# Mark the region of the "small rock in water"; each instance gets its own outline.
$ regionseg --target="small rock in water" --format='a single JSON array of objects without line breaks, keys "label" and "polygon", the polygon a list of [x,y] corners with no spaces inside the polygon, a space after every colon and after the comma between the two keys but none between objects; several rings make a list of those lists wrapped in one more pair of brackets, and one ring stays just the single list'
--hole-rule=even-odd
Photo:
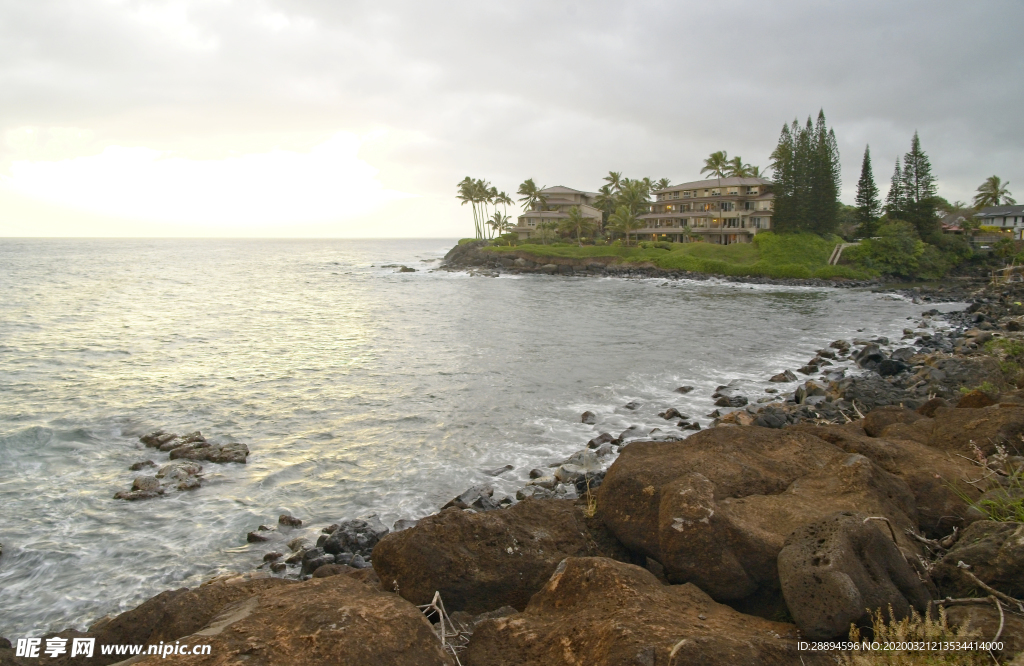
[{"label": "small rock in water", "polygon": [[640,408],[642,405],[640,402],[632,401],[623,406],[626,409],[632,410],[634,411]]},{"label": "small rock in water", "polygon": [[520,501],[528,499],[553,499],[556,495],[552,490],[536,485],[528,485],[516,492],[516,499]]},{"label": "small rock in water", "polygon": [[270,566],[272,572],[276,573],[280,573],[286,570],[287,566],[284,562],[273,562]]},{"label": "small rock in water", "polygon": [[282,558],[284,554],[277,552],[273,551],[265,554],[263,558],[265,562],[271,561],[275,561]]},{"label": "small rock in water", "polygon": [[142,461],[136,462],[129,466],[129,471],[138,471],[147,467],[154,467],[157,465],[151,460]]},{"label": "small rock in water", "polygon": [[667,410],[659,414],[660,417],[667,420],[670,420],[678,418],[682,418],[682,414],[678,410],[674,408],[670,408]]},{"label": "small rock in water", "polygon": [[[530,479],[535,479],[543,477],[546,475],[546,472],[543,470],[535,468],[530,471],[529,476]],[[593,441],[595,440],[590,440]]]},{"label": "small rock in water", "polygon": [[442,511],[451,507],[456,507],[460,509],[473,509],[477,511],[487,511],[499,508],[497,502],[492,499],[493,493],[493,487],[486,485],[480,486],[473,486],[441,507]]},{"label": "small rock in water", "polygon": [[493,477],[498,476],[506,472],[514,469],[513,465],[506,465],[501,467],[488,470],[482,470],[484,474],[488,475]]},{"label": "small rock in water", "polygon": [[314,547],[313,543],[308,538],[302,537],[293,539],[287,543],[288,548],[293,552],[300,552]]},{"label": "small rock in water", "polygon": [[152,492],[159,491],[161,486],[159,480],[154,476],[143,476],[135,478],[131,490],[134,491],[147,491]]},{"label": "small rock in water", "polygon": [[682,386],[675,389],[675,392],[682,394],[687,394],[694,390],[694,386]]},{"label": "small rock in water", "polygon": [[264,542],[269,541],[270,537],[259,531],[252,531],[247,534],[247,541],[251,543]]},{"label": "small rock in water", "polygon": [[299,527],[304,523],[301,519],[291,516],[285,514],[279,515],[278,524],[291,527]]},{"label": "small rock in water", "polygon": [[342,552],[348,552],[369,555],[373,548],[390,530],[381,522],[376,513],[362,518],[340,522],[337,530],[324,542],[324,550],[329,553],[336,554]]},{"label": "small rock in water", "polygon": [[581,422],[585,424],[592,425],[596,424],[597,419],[596,415],[591,411],[587,411],[582,414]]},{"label": "small rock in water", "polygon": [[777,383],[784,383],[796,381],[797,379],[796,375],[790,370],[785,370],[783,372],[773,376],[769,379],[770,382]]},{"label": "small rock in water", "polygon": [[610,443],[614,442],[616,438],[608,433],[602,433],[595,438],[588,441],[588,448],[597,448],[601,445],[605,443]]},{"label": "small rock in water", "polygon": [[638,438],[644,436],[644,431],[639,426],[633,425],[626,430],[621,433],[618,438],[620,441],[624,441],[629,438]]}]

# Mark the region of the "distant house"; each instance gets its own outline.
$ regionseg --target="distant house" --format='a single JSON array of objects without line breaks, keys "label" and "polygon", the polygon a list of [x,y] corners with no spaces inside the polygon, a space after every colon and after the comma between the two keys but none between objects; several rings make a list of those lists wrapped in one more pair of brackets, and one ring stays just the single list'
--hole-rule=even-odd
[{"label": "distant house", "polygon": [[511,230],[518,233],[520,239],[527,239],[536,234],[540,224],[547,222],[557,222],[567,218],[569,210],[575,206],[579,208],[584,218],[590,218],[598,230],[601,226],[602,220],[602,214],[600,210],[593,206],[593,201],[599,194],[582,191],[562,186],[555,186],[544,189],[540,191],[547,201],[543,207],[538,203],[518,217],[517,225]]},{"label": "distant house", "polygon": [[711,243],[728,244],[750,242],[756,233],[771,229],[774,203],[771,181],[760,178],[727,177],[684,183],[657,191],[649,213],[639,217],[646,225],[637,231],[637,238],[650,234],[650,239],[678,241],[683,240],[685,227],[689,227],[689,233]]},{"label": "distant house", "polygon": [[943,233],[952,234],[963,234],[963,223],[967,221],[967,213],[959,211],[954,211],[943,216],[940,220],[941,229]]},{"label": "distant house", "polygon": [[984,208],[974,215],[981,225],[999,227],[1013,233],[1014,240],[1024,240],[1024,205],[1015,205],[1013,206],[997,206]]}]

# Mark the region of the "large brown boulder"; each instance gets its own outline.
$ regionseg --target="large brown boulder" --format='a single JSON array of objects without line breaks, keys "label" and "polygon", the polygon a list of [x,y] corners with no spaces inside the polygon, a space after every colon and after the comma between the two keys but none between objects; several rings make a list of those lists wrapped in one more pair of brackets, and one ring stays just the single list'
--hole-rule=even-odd
[{"label": "large brown boulder", "polygon": [[983,591],[958,569],[958,563],[962,562],[970,567],[969,571],[988,585],[1014,598],[1024,598],[1024,523],[982,520],[975,522],[965,529],[948,553],[933,566],[932,575],[937,585],[944,595],[956,597],[986,595]]},{"label": "large brown boulder", "polygon": [[992,641],[1002,625],[1002,631],[999,635],[999,640],[1003,645],[1003,649],[993,652],[998,656],[1006,658],[1020,653],[1024,662],[1024,620],[1019,613],[1010,612],[1006,605],[1001,618],[993,603],[984,604],[948,607],[946,611],[948,626],[953,627],[967,625],[968,631],[976,636],[978,641]]},{"label": "large brown boulder", "polygon": [[[956,527],[962,528],[978,518],[970,510],[970,506],[949,484],[954,484],[974,500],[981,493],[969,484],[960,482],[965,478],[977,479],[977,467],[968,461],[914,440],[870,437],[855,422],[841,426],[793,426],[793,430],[813,434],[850,453],[864,455],[881,468],[903,480],[915,496],[919,527],[922,533],[930,538],[947,536]],[[914,424],[923,423],[930,420],[924,419]]]},{"label": "large brown boulder", "polygon": [[542,587],[562,559],[574,556],[607,556],[623,559],[629,555],[597,520],[588,520],[580,507],[569,500],[537,500],[527,499],[508,509],[474,513],[452,508],[420,520],[416,526],[387,536],[374,547],[372,562],[384,589],[396,591],[414,604],[429,604],[436,590],[440,592],[447,609],[475,614],[507,606],[524,609],[532,595]]},{"label": "large brown boulder", "polygon": [[898,620],[908,617],[912,607],[924,614],[930,598],[928,591],[892,540],[885,526],[873,524],[880,521],[865,521],[866,515],[841,512],[795,530],[787,539],[778,557],[778,566],[781,588],[791,615],[805,637],[814,640],[846,637],[852,622],[864,627],[871,622],[870,612],[888,608]]},{"label": "large brown boulder", "polygon": [[[277,666],[281,664],[301,664],[305,666],[362,666],[369,664],[384,666],[452,666],[455,662],[443,649],[429,622],[417,608],[395,594],[374,590],[346,575],[337,575],[275,588],[228,606],[202,630],[181,639],[183,645],[210,645],[209,655],[175,656],[173,663],[212,666],[244,663],[253,666]],[[152,666],[169,663],[160,656],[148,656],[137,663]]]},{"label": "large brown boulder", "polygon": [[1020,436],[1024,433],[1024,405],[1007,403],[974,409],[940,408],[936,410],[929,445],[950,453],[971,456],[975,444],[986,456],[996,453],[995,445],[999,444],[1020,455],[1024,450]]},{"label": "large brown boulder", "polygon": [[895,423],[909,424],[926,418],[919,413],[901,406],[884,406],[875,408],[868,413],[863,421],[862,427],[869,436],[876,437],[881,436],[884,429]]},{"label": "large brown boulder", "polygon": [[[476,628],[462,663],[468,666],[609,666],[755,665],[764,666],[800,663],[794,626],[745,615],[714,601],[694,585],[664,586],[646,569],[603,558],[567,558],[542,589],[533,597],[523,613],[481,621]],[[808,652],[804,656],[805,664],[828,663]]]},{"label": "large brown boulder", "polygon": [[914,496],[905,483],[861,455],[848,453],[810,433],[742,426],[703,431],[683,441],[630,443],[610,468],[598,493],[598,515],[625,546],[661,562],[669,580],[675,583],[693,582],[718,601],[740,599],[769,590],[778,590],[776,559],[786,537],[797,528],[840,510],[888,517],[893,523],[903,547],[913,553],[919,549],[902,532],[917,525]]}]

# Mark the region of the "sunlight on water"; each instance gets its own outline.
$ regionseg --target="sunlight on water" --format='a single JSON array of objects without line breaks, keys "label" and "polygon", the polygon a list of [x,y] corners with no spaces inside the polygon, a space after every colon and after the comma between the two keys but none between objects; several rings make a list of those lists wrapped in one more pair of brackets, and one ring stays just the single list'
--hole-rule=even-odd
[{"label": "sunlight on water", "polygon": [[[895,338],[922,306],[862,291],[789,288],[709,282],[532,277],[493,279],[431,271],[452,241],[272,241],[2,240],[0,244],[0,500],[5,513],[0,533],[0,635],[11,637],[87,624],[105,614],[127,609],[161,590],[195,584],[222,571],[252,569],[269,547],[246,543],[245,533],[287,511],[304,519],[311,535],[323,525],[376,511],[386,523],[425,516],[473,483],[494,482],[498,493],[513,494],[531,470],[565,458],[602,430],[617,434],[632,424],[682,434],[656,414],[672,405],[707,422],[715,386],[740,379],[756,398],[770,374],[801,365],[829,341],[863,330]],[[203,488],[141,502],[112,500],[138,474],[127,470],[135,460],[167,461],[167,454],[142,447],[137,437],[156,428],[182,433],[200,429],[211,441],[245,441],[252,452],[247,465],[205,464]],[[507,464],[516,469],[493,480],[482,471]],[[596,427],[578,422],[587,408],[600,415]],[[684,383],[698,388],[686,397],[672,391]],[[408,264],[418,272],[399,273],[385,264]],[[635,412],[622,408],[629,400],[642,403]]]}]

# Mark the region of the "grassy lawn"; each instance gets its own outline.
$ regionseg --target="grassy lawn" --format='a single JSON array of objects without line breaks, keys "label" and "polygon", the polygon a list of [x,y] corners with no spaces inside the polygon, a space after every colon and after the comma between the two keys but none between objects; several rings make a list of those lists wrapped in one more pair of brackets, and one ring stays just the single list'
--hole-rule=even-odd
[{"label": "grassy lawn", "polygon": [[646,248],[635,247],[556,245],[539,245],[527,244],[510,247],[494,246],[486,249],[496,253],[510,253],[523,252],[542,259],[547,256],[580,259],[595,257],[617,257],[616,263],[629,264],[647,264],[662,268],[732,276],[763,276],[777,278],[837,278],[864,279],[872,277],[870,273],[847,266],[828,266],[828,259],[835,245],[841,241],[837,238],[827,239],[811,234],[784,234],[763,233],[755,236],[753,243],[742,243],[724,246],[708,243],[667,243],[669,249],[650,246]]}]

